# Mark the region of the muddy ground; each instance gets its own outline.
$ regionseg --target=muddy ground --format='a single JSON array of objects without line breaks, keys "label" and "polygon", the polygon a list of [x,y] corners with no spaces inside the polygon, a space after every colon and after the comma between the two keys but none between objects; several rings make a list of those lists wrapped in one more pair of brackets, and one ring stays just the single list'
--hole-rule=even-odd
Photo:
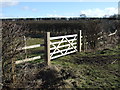
[{"label": "muddy ground", "polygon": [[29,63],[21,64],[16,66],[16,83],[7,85],[7,84],[3,87],[6,88],[39,88],[48,89],[67,88],[72,88],[76,89],[81,88],[120,88],[120,77],[119,68],[120,56],[118,55],[94,55],[90,56],[84,55],[86,56],[81,56],[78,54],[73,54],[75,55],[70,55],[65,58],[64,57],[57,60],[55,60],[51,62],[52,64],[51,66],[47,66],[43,63]]}]

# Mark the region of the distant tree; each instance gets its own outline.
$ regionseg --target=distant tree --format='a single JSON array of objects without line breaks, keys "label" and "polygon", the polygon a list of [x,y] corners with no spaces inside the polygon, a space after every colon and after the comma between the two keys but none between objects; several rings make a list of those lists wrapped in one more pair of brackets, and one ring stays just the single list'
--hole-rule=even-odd
[{"label": "distant tree", "polygon": [[108,18],[112,18],[117,19],[118,18],[118,14],[113,14],[115,15],[112,15]]},{"label": "distant tree", "polygon": [[120,14],[118,14],[118,19],[120,19]]},{"label": "distant tree", "polygon": [[104,15],[103,18],[109,18],[109,15]]},{"label": "distant tree", "polygon": [[80,17],[82,18],[86,18],[86,15],[85,14],[81,14]]}]

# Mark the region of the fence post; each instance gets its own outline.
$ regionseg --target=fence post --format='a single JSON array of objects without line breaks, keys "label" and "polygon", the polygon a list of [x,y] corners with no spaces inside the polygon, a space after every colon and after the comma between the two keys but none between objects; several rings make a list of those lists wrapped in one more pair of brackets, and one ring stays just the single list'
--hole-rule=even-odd
[{"label": "fence post", "polygon": [[78,52],[81,52],[81,43],[82,45],[81,40],[82,36],[81,35],[81,30],[79,30],[78,33],[77,44],[78,42],[77,46]]},{"label": "fence post", "polygon": [[12,80],[14,84],[16,80],[15,69],[15,58],[12,58]]},{"label": "fence post", "polygon": [[[24,44],[25,48],[27,45],[26,44],[26,37],[24,35],[24,40],[25,44],[24,42],[25,46]],[[27,50],[25,49],[25,59],[27,59]]]},{"label": "fence post", "polygon": [[45,46],[45,61],[47,65],[50,65],[50,32],[47,32],[45,36],[45,42],[44,40]]},{"label": "fence post", "polygon": [[84,52],[87,51],[87,47],[88,43],[87,40],[87,36],[83,36],[84,38],[83,37],[84,43]]}]

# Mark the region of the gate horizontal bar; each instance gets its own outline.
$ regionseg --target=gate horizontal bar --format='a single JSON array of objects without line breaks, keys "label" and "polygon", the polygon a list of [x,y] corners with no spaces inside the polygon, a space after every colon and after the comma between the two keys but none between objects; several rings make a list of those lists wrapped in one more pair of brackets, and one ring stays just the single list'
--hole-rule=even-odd
[{"label": "gate horizontal bar", "polygon": [[37,59],[41,59],[41,56],[36,56],[36,57],[24,59],[25,60],[20,60],[15,62],[15,64],[26,63],[24,62],[32,61]]},{"label": "gate horizontal bar", "polygon": [[[62,45],[57,48],[61,48],[66,47],[70,45],[71,46],[70,44],[65,44],[67,45]],[[56,49],[57,45],[56,47],[50,48],[50,50],[52,50]],[[73,45],[76,45],[78,43],[73,43]]]},{"label": "gate horizontal bar", "polygon": [[65,40],[61,42],[62,41],[50,42],[50,45],[55,44],[59,44],[60,42],[63,43],[68,42],[69,41],[69,42],[78,40],[76,39],[70,39],[70,40],[66,41],[68,40]]},{"label": "gate horizontal bar", "polygon": [[36,44],[38,45],[34,45],[23,47],[16,50],[22,50],[35,48],[40,47],[45,45],[43,44]]},{"label": "gate horizontal bar", "polygon": [[[74,49],[75,48],[76,49],[77,47],[76,45],[73,49],[73,47],[65,49],[52,53],[50,53],[50,55],[53,54],[53,55],[59,53],[61,51],[62,52]],[[76,51],[78,50],[76,50],[74,50]]]},{"label": "gate horizontal bar", "polygon": [[63,54],[52,57],[51,56],[51,60],[54,59],[58,58],[59,57],[64,56],[69,54],[74,53],[77,51],[76,50]]},{"label": "gate horizontal bar", "polygon": [[74,37],[78,35],[76,34],[72,34],[74,35],[70,35],[60,36],[54,37],[50,37],[50,41],[51,40],[57,39],[64,38],[66,37],[66,38],[70,37]]}]

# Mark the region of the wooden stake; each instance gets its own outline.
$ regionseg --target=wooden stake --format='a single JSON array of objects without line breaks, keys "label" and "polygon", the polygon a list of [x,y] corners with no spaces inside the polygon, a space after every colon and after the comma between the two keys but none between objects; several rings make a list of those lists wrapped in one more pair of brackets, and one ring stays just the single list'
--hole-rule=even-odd
[{"label": "wooden stake", "polygon": [[13,58],[12,61],[12,76],[13,82],[14,84],[16,80],[15,73],[15,58]]},{"label": "wooden stake", "polygon": [[[27,50],[25,49],[25,59],[27,59]],[[25,47],[27,46],[26,43],[26,37],[24,36]]]},{"label": "wooden stake", "polygon": [[79,30],[78,33],[78,39],[77,37],[78,42],[76,43],[78,43],[77,48],[78,46],[78,52],[81,52],[81,43],[82,45],[81,40],[82,36],[81,35],[81,30]]}]

